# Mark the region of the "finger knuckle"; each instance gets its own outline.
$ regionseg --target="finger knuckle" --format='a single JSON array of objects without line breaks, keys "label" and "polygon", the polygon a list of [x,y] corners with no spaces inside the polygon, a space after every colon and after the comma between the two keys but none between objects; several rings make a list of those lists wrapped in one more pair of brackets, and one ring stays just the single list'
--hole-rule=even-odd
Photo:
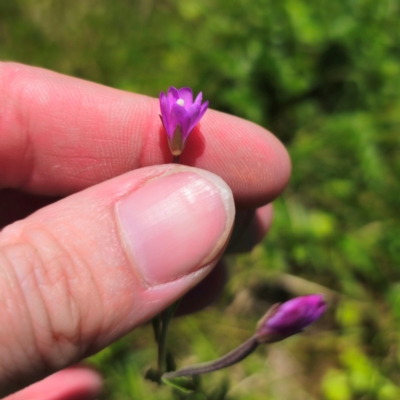
[{"label": "finger knuckle", "polygon": [[[21,352],[25,353],[25,358],[35,361],[45,369],[51,370],[58,369],[82,357],[85,351],[82,336],[87,321],[81,306],[84,302],[84,295],[88,299],[96,294],[95,285],[91,289],[90,297],[86,291],[89,285],[82,283],[84,265],[76,261],[51,233],[41,226],[34,225],[23,228],[18,241],[9,244],[1,248],[0,269],[6,270],[8,285],[8,298],[4,300],[8,305],[8,319],[12,321]],[[8,341],[3,339],[3,345]],[[0,347],[2,341],[0,336]]]},{"label": "finger knuckle", "polygon": [[[26,110],[29,108],[21,106],[25,103],[28,104],[32,103],[34,94],[31,85],[27,79],[26,67],[20,64],[7,62],[0,62],[0,113],[1,117],[0,122],[0,170],[2,177],[2,184],[5,186],[13,184],[20,185],[30,181],[33,172],[34,150],[29,133],[29,114]],[[13,168],[9,167],[16,159],[22,168]],[[22,174],[21,171],[31,171],[27,174]]]}]

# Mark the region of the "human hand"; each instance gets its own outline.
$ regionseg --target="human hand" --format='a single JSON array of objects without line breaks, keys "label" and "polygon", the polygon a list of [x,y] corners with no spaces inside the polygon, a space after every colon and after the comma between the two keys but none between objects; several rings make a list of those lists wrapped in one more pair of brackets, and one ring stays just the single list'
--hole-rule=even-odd
[{"label": "human hand", "polygon": [[[165,164],[172,161],[159,117],[158,100],[121,91],[36,68],[5,62],[0,67],[0,215],[2,227],[38,209],[35,213],[5,227],[0,236],[0,395],[7,395],[68,366],[98,351],[157,314],[199,282],[211,271],[225,248],[232,228],[235,209],[233,199],[238,209],[259,208],[254,215],[255,226],[266,232],[271,219],[271,208],[268,204],[282,191],[289,178],[290,162],[285,149],[275,137],[260,127],[232,116],[209,110],[198,127],[193,132],[181,158],[182,165]],[[56,378],[66,382],[72,372],[81,377],[70,382],[66,391],[56,391],[40,399],[92,399],[98,394],[101,384],[95,373],[81,368],[62,371],[11,396],[8,400],[29,399],[29,390],[45,394]],[[85,391],[70,393],[77,381]],[[55,197],[63,199],[50,204]]]}]

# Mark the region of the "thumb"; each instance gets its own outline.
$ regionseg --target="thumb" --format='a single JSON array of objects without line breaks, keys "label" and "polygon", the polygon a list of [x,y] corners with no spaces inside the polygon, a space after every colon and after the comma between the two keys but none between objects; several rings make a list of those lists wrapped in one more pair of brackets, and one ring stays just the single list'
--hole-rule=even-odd
[{"label": "thumb", "polygon": [[234,204],[230,189],[220,178],[207,171],[171,164],[136,170],[78,193],[42,209],[32,215],[5,228],[0,235],[0,395],[5,395],[94,353],[158,313],[196,284],[210,271],[225,247],[234,220]]}]

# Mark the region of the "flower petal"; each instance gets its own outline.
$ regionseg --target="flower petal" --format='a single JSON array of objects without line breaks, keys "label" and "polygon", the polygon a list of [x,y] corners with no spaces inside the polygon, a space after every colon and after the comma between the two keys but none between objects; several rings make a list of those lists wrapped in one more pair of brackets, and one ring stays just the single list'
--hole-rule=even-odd
[{"label": "flower petal", "polygon": [[209,101],[205,101],[201,106],[199,116],[199,120],[201,119],[207,110],[208,109]]},{"label": "flower petal", "polygon": [[202,101],[202,92],[199,92],[199,93],[196,98],[194,104],[196,104],[200,106]]},{"label": "flower petal", "polygon": [[161,92],[159,96],[160,106],[161,114],[165,114],[167,113],[166,102],[167,97],[164,92]]},{"label": "flower petal", "polygon": [[168,100],[166,95],[163,93],[160,94],[160,106],[162,121],[165,129],[168,136],[169,137],[171,138],[175,129],[176,125],[175,119],[171,116],[170,107],[171,109],[170,104]]},{"label": "flower petal", "polygon": [[161,114],[164,120],[166,120],[168,116],[169,110],[169,105],[167,97],[164,92],[161,92],[159,98],[160,104],[160,108]]},{"label": "flower petal", "polygon": [[170,104],[171,105],[176,102],[179,98],[179,94],[178,90],[174,87],[170,87],[168,90],[168,92],[167,97]]},{"label": "flower petal", "polygon": [[179,99],[180,98],[184,100],[184,106],[186,109],[193,104],[193,94],[192,89],[188,87],[185,87],[178,90],[179,95]]},{"label": "flower petal", "polygon": [[176,118],[177,122],[181,127],[182,133],[183,143],[186,140],[190,132],[189,133],[190,116],[185,108],[176,103],[172,105],[172,110],[171,115],[172,115]]},{"label": "flower petal", "polygon": [[199,115],[200,110],[200,106],[193,104],[188,110],[189,119],[188,132],[190,133],[194,128],[200,120]]},{"label": "flower petal", "polygon": [[189,134],[200,121],[206,111],[208,107],[208,101],[206,101],[203,105],[199,104],[197,107],[196,101],[193,105],[190,110],[188,110],[191,116],[189,128]]}]

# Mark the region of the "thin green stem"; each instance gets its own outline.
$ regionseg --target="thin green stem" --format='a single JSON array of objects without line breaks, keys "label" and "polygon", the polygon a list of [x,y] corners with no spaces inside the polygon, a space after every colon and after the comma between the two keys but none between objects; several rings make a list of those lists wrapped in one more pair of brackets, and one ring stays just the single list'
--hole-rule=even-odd
[{"label": "thin green stem", "polygon": [[174,314],[179,304],[180,300],[178,300],[166,309],[161,316],[162,321],[161,325],[161,329],[158,342],[158,369],[161,375],[166,371],[166,364],[167,344],[168,328]]},{"label": "thin green stem", "polygon": [[160,334],[161,318],[159,313],[158,315],[153,318],[152,320],[152,324],[154,333],[155,340],[158,344],[159,340]]},{"label": "thin green stem", "polygon": [[[180,300],[179,299],[160,314],[153,319],[153,326],[157,343],[158,343],[158,372],[161,376],[166,370],[167,340],[168,331],[169,325],[176,310],[179,304]],[[180,156],[173,155],[173,164],[179,164],[180,160]]]}]

